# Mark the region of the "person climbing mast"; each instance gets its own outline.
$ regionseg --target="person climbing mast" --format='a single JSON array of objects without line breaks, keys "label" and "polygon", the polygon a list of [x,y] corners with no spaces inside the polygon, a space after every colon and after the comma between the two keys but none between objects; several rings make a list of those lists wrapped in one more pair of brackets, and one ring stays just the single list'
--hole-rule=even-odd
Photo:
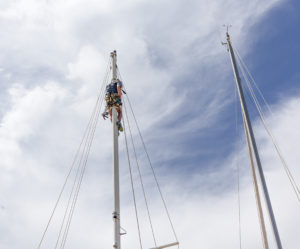
[{"label": "person climbing mast", "polygon": [[110,117],[111,122],[112,120],[112,107],[116,107],[116,110],[118,114],[118,119],[117,124],[119,131],[123,132],[123,128],[121,124],[122,116],[122,89],[123,85],[121,81],[118,79],[112,79],[111,83],[106,86],[106,92],[105,96],[106,104],[105,110],[102,115],[104,119],[108,118],[108,113]]}]

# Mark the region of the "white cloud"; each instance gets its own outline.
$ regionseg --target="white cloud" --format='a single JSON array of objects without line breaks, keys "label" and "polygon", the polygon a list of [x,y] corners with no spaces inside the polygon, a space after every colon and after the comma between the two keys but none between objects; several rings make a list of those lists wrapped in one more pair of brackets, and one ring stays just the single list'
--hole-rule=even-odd
[{"label": "white cloud", "polygon": [[[109,54],[115,48],[118,52],[118,64],[146,140],[155,141],[155,145],[150,146],[151,155],[158,155],[152,160],[166,166],[157,168],[182,248],[204,248],[238,247],[238,237],[236,192],[231,181],[234,180],[233,160],[231,156],[223,161],[220,167],[211,169],[192,163],[200,170],[179,174],[166,163],[168,157],[180,158],[185,155],[195,155],[195,151],[187,151],[181,142],[190,130],[209,133],[230,101],[231,94],[226,78],[230,70],[225,49],[219,45],[218,26],[223,23],[233,24],[232,34],[242,51],[249,53],[247,39],[249,26],[260,19],[281,1],[225,1],[221,4],[217,1],[188,1],[184,3],[177,1],[152,2],[148,1],[97,1],[14,1],[1,7],[0,16],[2,38],[0,42],[1,60],[1,74],[9,75],[1,86],[1,94],[5,93],[7,100],[0,127],[0,163],[1,173],[0,202],[1,232],[0,247],[4,249],[34,248],[37,244],[72,157],[79,142],[99,90]],[[74,248],[102,248],[112,246],[110,150],[111,146],[109,122],[100,122],[95,141],[67,246]],[[296,248],[296,235],[299,217],[285,177],[277,166],[267,166],[267,178],[284,245],[288,248]],[[284,109],[275,106],[275,120],[273,129],[296,176],[300,173],[295,165],[299,160],[297,153],[298,143],[296,133],[299,126],[298,114],[299,98],[284,103]],[[243,248],[260,248],[261,244],[251,183],[245,164],[243,169],[242,202]],[[124,248],[138,246],[133,210],[130,201],[127,166],[122,160],[122,224],[129,232],[123,239]],[[158,241],[169,243],[172,239],[165,215],[161,213],[161,205],[154,190],[150,187],[149,192],[156,230],[161,232]],[[258,140],[265,144],[263,160],[268,164],[274,165],[270,155],[272,148],[260,132]],[[150,248],[149,229],[143,228],[143,234]],[[152,186],[153,182],[145,170],[147,186]],[[48,242],[55,239],[55,233],[51,233]],[[54,243],[46,244],[44,248],[52,248]],[[242,157],[248,160],[243,150]],[[214,165],[213,159],[207,166]],[[144,212],[140,219],[145,221]],[[139,205],[143,207],[139,197]]]}]

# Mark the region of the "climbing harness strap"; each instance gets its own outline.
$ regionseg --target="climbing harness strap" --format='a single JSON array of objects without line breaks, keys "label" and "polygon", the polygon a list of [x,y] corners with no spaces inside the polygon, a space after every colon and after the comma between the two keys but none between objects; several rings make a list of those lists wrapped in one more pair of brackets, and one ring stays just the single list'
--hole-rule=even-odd
[{"label": "climbing harness strap", "polygon": [[106,94],[105,98],[107,105],[108,108],[112,108],[114,106],[118,107],[122,105],[121,99],[119,98],[118,94],[114,93],[110,93],[112,94]]}]

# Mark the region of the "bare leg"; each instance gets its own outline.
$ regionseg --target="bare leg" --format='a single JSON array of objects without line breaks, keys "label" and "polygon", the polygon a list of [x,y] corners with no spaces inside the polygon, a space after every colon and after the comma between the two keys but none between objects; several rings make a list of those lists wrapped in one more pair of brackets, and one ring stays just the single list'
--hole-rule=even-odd
[{"label": "bare leg", "polygon": [[122,106],[120,106],[117,108],[118,114],[118,119],[121,123],[122,117]]},{"label": "bare leg", "polygon": [[110,121],[112,122],[112,108],[109,108]]}]

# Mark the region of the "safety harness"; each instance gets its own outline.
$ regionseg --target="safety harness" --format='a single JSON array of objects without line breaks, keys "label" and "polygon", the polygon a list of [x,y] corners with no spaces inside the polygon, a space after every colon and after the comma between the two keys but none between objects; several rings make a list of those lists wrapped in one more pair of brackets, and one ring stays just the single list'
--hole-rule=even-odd
[{"label": "safety harness", "polygon": [[106,94],[105,98],[107,105],[108,108],[112,108],[114,106],[118,107],[122,105],[121,99],[119,97],[117,93],[108,93],[110,94]]},{"label": "safety harness", "polygon": [[113,107],[114,106],[118,107],[122,105],[122,103],[120,97],[118,95],[117,90],[117,86],[118,82],[112,82],[107,86],[106,91],[105,99],[107,104],[107,106],[109,109]]}]

